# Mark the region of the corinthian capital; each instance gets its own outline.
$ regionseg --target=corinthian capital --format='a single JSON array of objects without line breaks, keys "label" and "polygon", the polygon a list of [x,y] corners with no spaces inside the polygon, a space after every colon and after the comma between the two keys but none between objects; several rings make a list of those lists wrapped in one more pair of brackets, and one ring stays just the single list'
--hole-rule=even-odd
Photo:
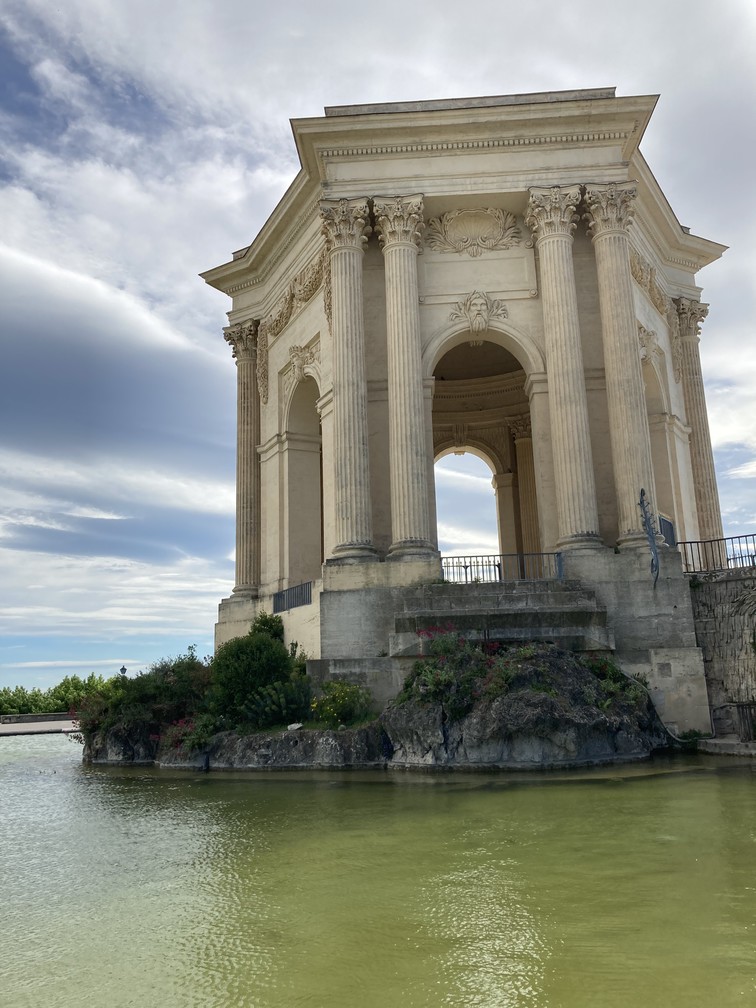
[{"label": "corinthian capital", "polygon": [[584,198],[586,210],[584,218],[588,223],[590,232],[594,238],[611,231],[626,231],[632,220],[634,213],[634,202],[637,192],[636,182],[623,182],[586,185]]},{"label": "corinthian capital", "polygon": [[376,232],[382,247],[397,243],[412,243],[419,249],[421,234],[424,227],[423,214],[423,195],[418,195],[384,198],[376,197],[373,201]]},{"label": "corinthian capital", "polygon": [[369,209],[366,198],[355,199],[323,200],[320,204],[323,232],[329,249],[353,247],[363,249],[367,242],[367,236],[372,232],[368,222]]},{"label": "corinthian capital", "polygon": [[701,324],[708,315],[709,306],[700,302],[687,299],[682,297],[675,300],[679,322],[680,336],[682,340],[696,341],[700,334]]},{"label": "corinthian capital", "polygon": [[235,360],[239,361],[255,359],[257,348],[257,341],[259,320],[250,319],[223,329],[224,338],[232,348],[232,355]]},{"label": "corinthian capital", "polygon": [[506,416],[505,421],[513,435],[515,441],[532,438],[532,430],[530,413],[513,416]]},{"label": "corinthian capital", "polygon": [[574,230],[579,219],[576,209],[581,197],[580,186],[533,187],[529,189],[529,197],[525,220],[526,225],[533,233],[537,240],[547,236],[558,235],[570,236]]}]

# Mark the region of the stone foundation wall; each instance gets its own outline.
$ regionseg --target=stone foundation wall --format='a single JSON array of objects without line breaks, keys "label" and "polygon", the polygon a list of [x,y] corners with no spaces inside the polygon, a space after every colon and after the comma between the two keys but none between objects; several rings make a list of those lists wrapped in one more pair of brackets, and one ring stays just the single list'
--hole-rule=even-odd
[{"label": "stone foundation wall", "polygon": [[736,731],[730,712],[726,706],[730,702],[742,702],[756,699],[756,570],[747,573],[729,572],[701,576],[691,579],[691,592],[697,641],[703,654],[708,693],[716,732],[722,734]]}]

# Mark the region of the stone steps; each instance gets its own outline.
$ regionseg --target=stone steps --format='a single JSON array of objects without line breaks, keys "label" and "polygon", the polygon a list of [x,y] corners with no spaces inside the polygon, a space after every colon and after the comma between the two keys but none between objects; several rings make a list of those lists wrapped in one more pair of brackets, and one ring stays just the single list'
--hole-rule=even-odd
[{"label": "stone steps", "polygon": [[395,616],[395,630],[390,639],[390,655],[395,656],[422,654],[427,650],[428,638],[425,632],[449,626],[470,640],[484,640],[505,642],[532,641],[550,642],[567,650],[582,651],[608,651],[614,648],[613,634],[607,625],[607,613],[598,604],[594,594],[575,581],[515,581],[486,584],[451,584],[425,585],[404,593]]}]

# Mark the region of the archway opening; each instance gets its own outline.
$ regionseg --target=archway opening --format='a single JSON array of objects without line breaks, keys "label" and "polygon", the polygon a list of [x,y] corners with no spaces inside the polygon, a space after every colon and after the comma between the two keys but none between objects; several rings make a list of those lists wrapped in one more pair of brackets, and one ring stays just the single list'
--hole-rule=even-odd
[{"label": "archway opening", "polygon": [[284,442],[285,508],[286,533],[283,538],[287,555],[283,560],[289,586],[320,578],[323,559],[322,449],[320,419],[316,406],[319,388],[313,378],[307,377],[297,385],[292,396]]},{"label": "archway opening", "polygon": [[493,468],[480,455],[469,450],[447,450],[437,459],[434,468],[435,475],[438,545],[443,556],[469,556],[498,554],[500,549],[496,512],[496,503],[492,480]]},{"label": "archway opening", "polygon": [[[434,458],[441,461],[435,469],[437,489],[436,501],[439,544],[442,553],[464,555],[466,549],[473,555],[496,553],[511,554],[540,551],[530,423],[530,408],[525,389],[525,371],[516,356],[501,344],[499,334],[489,330],[479,334],[471,331],[457,334],[438,361],[434,372],[433,421]],[[493,497],[493,525],[482,516]]]}]

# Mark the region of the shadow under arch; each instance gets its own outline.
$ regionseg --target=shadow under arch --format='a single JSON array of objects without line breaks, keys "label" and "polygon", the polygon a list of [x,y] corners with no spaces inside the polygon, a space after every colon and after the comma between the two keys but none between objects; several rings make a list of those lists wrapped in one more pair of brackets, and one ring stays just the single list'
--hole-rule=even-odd
[{"label": "shadow under arch", "polygon": [[680,470],[680,455],[688,437],[687,430],[677,417],[671,414],[671,399],[666,368],[666,359],[662,349],[652,344],[646,347],[642,363],[642,372],[649,429],[654,485],[652,492],[655,511],[665,520],[660,529],[670,545],[674,545],[685,525],[684,508],[678,474]]},{"label": "shadow under arch", "polygon": [[445,445],[441,442],[435,446],[434,464],[451,455],[472,454],[488,466],[491,471],[492,478],[501,469],[503,462],[501,458],[497,457],[498,453],[493,452],[489,446],[475,443],[471,440],[462,447],[452,443]]},{"label": "shadow under arch", "polygon": [[[474,337],[499,345],[519,361],[527,377],[533,374],[546,372],[545,358],[540,348],[532,337],[516,327],[498,319],[490,319],[486,330]],[[423,378],[430,379],[443,356],[460,344],[471,341],[472,334],[468,325],[463,322],[453,321],[436,330],[424,348],[422,356]]]}]

